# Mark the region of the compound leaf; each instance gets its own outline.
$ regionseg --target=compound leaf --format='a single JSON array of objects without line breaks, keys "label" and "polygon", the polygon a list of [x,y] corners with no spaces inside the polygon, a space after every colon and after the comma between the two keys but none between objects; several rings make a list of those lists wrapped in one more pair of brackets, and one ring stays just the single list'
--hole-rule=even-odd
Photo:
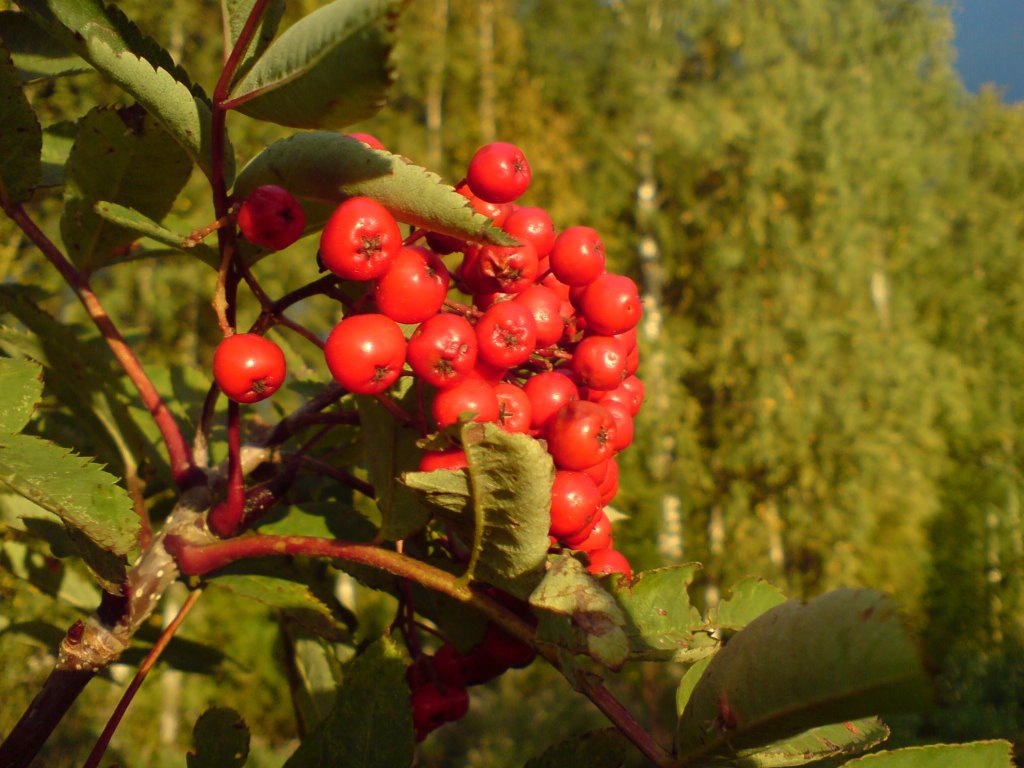
[{"label": "compound leaf", "polygon": [[229,100],[238,103],[237,109],[251,117],[296,128],[339,128],[373,116],[384,104],[387,91],[394,79],[390,56],[394,41],[394,25],[404,0],[335,0],[300,19],[275,40],[232,90]]},{"label": "compound leaf", "polygon": [[[208,99],[197,87],[193,87],[184,71],[175,65],[171,56],[154,41],[145,35],[113,4],[108,5],[99,0],[21,0],[18,5],[56,39],[133,97],[158,121],[209,177],[211,170],[211,113]],[[225,153],[225,178],[233,176],[233,154],[228,147]]]},{"label": "compound leaf", "polygon": [[190,175],[191,163],[185,152],[169,141],[167,132],[138,106],[119,110],[96,108],[83,118],[65,170],[64,212],[61,218],[61,233],[70,258],[83,271],[90,272],[105,265],[118,249],[131,243],[138,235],[134,229],[115,224],[99,216],[93,206],[98,201],[109,201],[128,206],[153,219],[160,219],[165,216]]},{"label": "compound leaf", "polygon": [[442,182],[439,176],[386,151],[371,149],[358,140],[330,132],[309,132],[298,134],[272,144],[251,160],[239,174],[235,190],[236,197],[242,199],[257,186],[274,183],[288,189],[301,201],[307,220],[307,233],[320,229],[340,202],[348,197],[364,195],[379,200],[399,221],[466,240],[513,246],[516,242],[492,224],[491,220],[475,212],[464,197]]},{"label": "compound leaf", "polygon": [[232,709],[224,707],[213,707],[204,712],[194,725],[192,748],[186,755],[187,768],[240,768],[245,765],[249,753],[250,735],[248,728],[240,714]]},{"label": "compound leaf", "polygon": [[36,363],[29,360],[6,358],[0,358],[0,432],[13,434],[21,431],[30,419],[42,395],[41,367]]},{"label": "compound leaf", "polygon": [[[106,201],[98,201],[93,206],[94,211],[101,219],[123,230],[134,232],[136,237],[146,237],[184,253],[192,255],[215,269],[219,267],[219,257],[216,250],[205,243],[187,244],[188,236],[170,230],[133,208]],[[112,260],[108,264],[116,263]]]},{"label": "compound leaf", "polygon": [[26,435],[0,435],[0,482],[11,490],[61,518],[67,525],[78,530],[101,548],[119,555],[127,555],[136,545],[139,523],[127,493],[117,485],[115,478],[87,459],[42,439]]},{"label": "compound leaf", "polygon": [[740,631],[716,654],[695,686],[677,725],[678,754],[685,760],[750,753],[813,728],[892,711],[911,711],[924,706],[928,697],[922,666],[893,600],[870,590],[846,590],[833,591],[808,603],[791,601],[765,612]]},{"label": "compound leaf", "polygon": [[405,678],[405,666],[400,652],[391,640],[384,638],[371,645],[344,668],[342,685],[338,688],[334,708],[309,735],[286,762],[284,768],[394,768],[411,764],[414,750],[413,727],[408,685]]},{"label": "compound leaf", "polygon": [[41,177],[41,165],[42,131],[35,114],[19,82],[18,74],[8,52],[0,47],[0,191],[15,205],[27,200]]}]

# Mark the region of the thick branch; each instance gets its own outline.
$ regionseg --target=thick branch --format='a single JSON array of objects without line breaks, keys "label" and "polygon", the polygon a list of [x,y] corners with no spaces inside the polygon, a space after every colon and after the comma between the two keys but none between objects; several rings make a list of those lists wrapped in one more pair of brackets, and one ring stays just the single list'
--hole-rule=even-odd
[{"label": "thick branch", "polygon": [[[177,560],[182,573],[190,575],[203,575],[239,560],[269,556],[297,555],[328,558],[363,564],[418,583],[427,588],[441,593],[478,611],[510,634],[533,648],[560,671],[562,666],[557,649],[541,641],[531,625],[496,601],[474,590],[466,582],[447,572],[397,552],[373,546],[311,537],[255,535],[207,545],[196,545],[175,537],[168,537],[165,546]],[[672,758],[631,715],[597,677],[579,674],[574,681],[575,687],[595,704],[606,717],[656,766],[672,766]]]},{"label": "thick branch", "polygon": [[0,768],[26,768],[33,760],[54,729],[80,693],[96,673],[90,670],[72,670],[59,668],[53,670],[43,686],[5,741],[0,746]]}]

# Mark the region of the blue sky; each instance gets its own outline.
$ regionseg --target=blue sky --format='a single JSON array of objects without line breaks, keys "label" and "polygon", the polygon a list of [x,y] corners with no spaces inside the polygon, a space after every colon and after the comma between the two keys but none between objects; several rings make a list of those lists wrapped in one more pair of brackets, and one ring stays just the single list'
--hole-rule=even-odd
[{"label": "blue sky", "polygon": [[957,66],[966,85],[971,91],[975,91],[984,83],[995,83],[1005,88],[1005,100],[1009,102],[1024,102],[1024,0],[953,0],[956,31],[955,43],[958,54]]}]

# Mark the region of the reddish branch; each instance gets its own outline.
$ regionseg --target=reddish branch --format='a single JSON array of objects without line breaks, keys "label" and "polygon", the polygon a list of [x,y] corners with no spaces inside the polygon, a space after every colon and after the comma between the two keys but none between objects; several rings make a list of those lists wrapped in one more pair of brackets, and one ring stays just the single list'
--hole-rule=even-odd
[{"label": "reddish branch", "polygon": [[172,476],[176,485],[183,489],[203,481],[202,473],[197,471],[193,461],[192,452],[173,416],[132,350],[104,308],[85,277],[73,266],[56,246],[40,229],[20,205],[12,205],[0,195],[4,211],[22,230],[54,266],[74,292],[125,372],[135,387],[143,403],[156,423],[166,447]]},{"label": "reddish branch", "polygon": [[[559,670],[563,669],[558,650],[540,641],[531,625],[496,601],[472,589],[467,582],[447,572],[397,552],[374,546],[311,537],[254,535],[206,545],[191,544],[183,538],[167,536],[165,545],[185,575],[201,575],[217,570],[236,561],[260,557],[298,555],[342,560],[369,566],[417,583],[475,609],[513,636],[534,648]],[[673,764],[672,758],[633,717],[596,676],[580,674],[572,682],[654,765],[667,767]]]}]

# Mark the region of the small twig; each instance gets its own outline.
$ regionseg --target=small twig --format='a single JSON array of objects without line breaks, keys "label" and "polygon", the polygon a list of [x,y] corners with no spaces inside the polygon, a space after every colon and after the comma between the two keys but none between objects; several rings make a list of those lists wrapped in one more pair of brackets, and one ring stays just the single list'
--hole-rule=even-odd
[{"label": "small twig", "polygon": [[136,390],[159,430],[166,447],[173,480],[178,487],[186,488],[203,481],[202,473],[196,471],[190,446],[186,443],[177,422],[131,348],[110,317],[84,275],[77,270],[51,240],[41,231],[21,205],[11,205],[5,196],[0,195],[0,204],[5,212],[22,230],[58,271],[76,295]]},{"label": "small twig", "polygon": [[280,445],[299,429],[305,425],[305,420],[310,414],[319,413],[340,399],[346,394],[346,390],[335,382],[331,382],[320,392],[287,417],[281,420],[273,429],[263,442],[264,447]]},{"label": "small twig", "polygon": [[375,487],[368,482],[356,477],[340,467],[335,467],[312,457],[302,456],[300,460],[302,465],[318,473],[332,478],[346,486],[361,493],[371,499],[376,497]]},{"label": "small twig", "polygon": [[203,590],[195,590],[188,597],[175,617],[164,630],[138,669],[135,676],[125,691],[82,768],[97,768],[115,732],[138,690],[168,644],[201,595]]}]

